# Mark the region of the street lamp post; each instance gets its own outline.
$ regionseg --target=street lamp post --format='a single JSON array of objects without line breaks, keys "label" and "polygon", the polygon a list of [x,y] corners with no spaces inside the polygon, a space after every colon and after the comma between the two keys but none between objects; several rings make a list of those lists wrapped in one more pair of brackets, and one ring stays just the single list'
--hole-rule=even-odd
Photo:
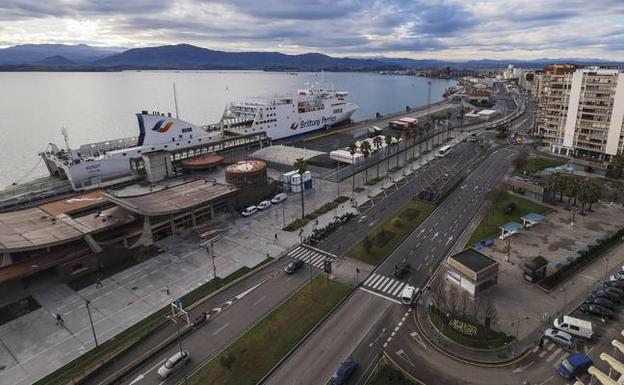
[{"label": "street lamp post", "polygon": [[85,304],[87,310],[90,323],[92,331],[95,344],[96,348],[98,345],[98,341],[96,335],[95,328],[94,330],[94,325],[92,320],[92,316],[90,310],[90,302],[87,298]]},{"label": "street lamp post", "polygon": [[522,319],[526,319],[530,318],[526,316],[524,317],[519,318],[516,324],[515,339],[514,345],[513,352],[512,356],[515,356],[517,344],[518,344],[518,336],[520,323]]},{"label": "street lamp post", "polygon": [[568,284],[561,288],[563,289],[560,290],[564,291],[564,300],[561,312],[561,316],[563,317],[565,312],[565,308],[567,304],[567,295],[568,289],[571,284],[573,284],[573,282],[569,282]]},{"label": "street lamp post", "polygon": [[212,239],[210,242],[210,247],[211,257],[213,272],[213,280],[215,281],[215,285],[219,286],[218,285],[218,283],[216,273],[216,268],[214,250],[214,242]]},{"label": "street lamp post", "polygon": [[606,282],[607,280],[608,268],[608,264],[609,260],[608,257],[604,257],[605,263],[605,270],[603,282]]}]

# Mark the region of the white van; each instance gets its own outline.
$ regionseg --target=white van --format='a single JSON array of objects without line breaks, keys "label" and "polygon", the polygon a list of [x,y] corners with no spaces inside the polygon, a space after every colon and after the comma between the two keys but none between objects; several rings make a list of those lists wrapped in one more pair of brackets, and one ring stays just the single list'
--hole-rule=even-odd
[{"label": "white van", "polygon": [[406,305],[412,305],[415,301],[417,297],[420,292],[420,289],[406,284],[402,291],[400,297],[402,303]]},{"label": "white van", "polygon": [[553,326],[557,329],[561,330],[573,335],[591,339],[593,332],[592,327],[592,323],[588,321],[568,316],[563,316],[563,320],[561,322],[560,318],[556,318],[553,322]]}]

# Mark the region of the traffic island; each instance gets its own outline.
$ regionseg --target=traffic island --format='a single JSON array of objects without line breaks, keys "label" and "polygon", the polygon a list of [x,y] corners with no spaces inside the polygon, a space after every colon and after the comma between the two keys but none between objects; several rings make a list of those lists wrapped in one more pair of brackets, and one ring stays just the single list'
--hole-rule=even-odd
[{"label": "traffic island", "polygon": [[347,296],[352,288],[319,275],[311,283],[304,286],[263,319],[250,328],[237,340],[211,360],[194,372],[188,379],[188,385],[208,385],[212,384],[227,385],[255,385],[268,373],[311,331]]},{"label": "traffic island", "polygon": [[409,379],[408,375],[404,373],[401,369],[396,367],[393,362],[384,355],[378,362],[365,383],[365,385],[386,385],[390,384],[397,385],[416,385],[416,382]]}]

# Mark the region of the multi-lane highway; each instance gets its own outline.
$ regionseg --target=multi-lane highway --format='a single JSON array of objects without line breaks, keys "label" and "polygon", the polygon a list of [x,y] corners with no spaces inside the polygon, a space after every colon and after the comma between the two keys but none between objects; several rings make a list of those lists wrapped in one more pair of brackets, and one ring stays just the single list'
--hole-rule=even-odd
[{"label": "multi-lane highway", "polygon": [[[421,287],[428,278],[427,264],[435,268],[448,254],[456,240],[482,205],[488,190],[497,184],[510,166],[515,153],[513,148],[506,147],[496,150],[474,169],[463,182],[374,272],[337,312],[286,361],[268,380],[267,384],[325,384],[341,361],[351,354],[361,363],[349,382],[355,385],[376,358],[378,353],[390,343],[398,331],[408,320],[409,314],[407,308],[399,304],[393,287],[401,284],[392,277],[394,266],[405,259],[414,268],[405,281]],[[410,194],[418,190],[418,177],[397,197]],[[460,159],[462,153],[469,145],[465,144],[458,147],[457,154]]]}]

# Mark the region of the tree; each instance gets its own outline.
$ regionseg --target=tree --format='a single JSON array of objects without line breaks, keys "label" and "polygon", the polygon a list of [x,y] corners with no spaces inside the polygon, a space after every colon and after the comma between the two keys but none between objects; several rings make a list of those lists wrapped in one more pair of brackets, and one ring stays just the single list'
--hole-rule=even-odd
[{"label": "tree", "polygon": [[438,310],[439,314],[443,311],[445,306],[446,293],[446,289],[444,279],[441,274],[436,275],[430,284],[429,288],[434,305]]},{"label": "tree", "polygon": [[294,168],[300,176],[301,178],[301,217],[303,220],[305,216],[304,197],[303,175],[306,171],[307,167],[305,160],[302,158],[297,158],[294,164]]},{"label": "tree", "polygon": [[493,299],[487,296],[483,305],[484,320],[484,324],[487,330],[490,330],[492,324],[496,323],[497,315],[497,309],[495,303]]},{"label": "tree", "polygon": [[[423,128],[426,135],[427,136],[428,136],[431,129],[432,129],[432,125],[431,122],[428,121],[424,123]],[[429,149],[429,138],[427,138],[426,147],[427,152]],[[433,147],[433,142],[432,145]]]},{"label": "tree", "polygon": [[598,202],[602,195],[602,189],[601,185],[596,182],[592,179],[588,180],[588,205],[589,203],[588,211],[592,212],[592,204]]},{"label": "tree", "polygon": [[459,294],[457,289],[455,285],[449,285],[449,287],[446,291],[446,303],[448,307],[448,311],[449,311],[452,317],[454,317],[457,311],[457,310],[459,303]]},{"label": "tree", "polygon": [[396,158],[396,168],[400,167],[399,166],[399,158],[400,142],[402,134],[397,134],[395,137],[395,141],[394,145],[396,145],[396,153],[397,151]]},{"label": "tree", "polygon": [[[383,141],[381,137],[379,136],[375,136],[373,140],[373,144],[376,150],[377,153],[382,146],[383,144]],[[377,169],[377,179],[379,179],[379,157],[377,157],[376,167]]]},{"label": "tree", "polygon": [[371,250],[373,245],[371,240],[368,234],[367,234],[364,239],[363,242],[363,246],[366,253],[370,253]]},{"label": "tree", "polygon": [[585,214],[585,207],[586,203],[589,203],[590,191],[589,181],[586,179],[581,179],[578,184],[578,194],[577,192],[578,199],[581,204],[580,213],[579,211],[580,216]]},{"label": "tree", "polygon": [[[354,162],[354,157],[357,152],[357,144],[353,143],[351,143],[350,145],[349,143],[348,149],[352,157],[352,172],[353,170],[353,169],[355,161]],[[352,177],[352,192],[354,192],[355,188],[355,172],[353,172]]]},{"label": "tree", "polygon": [[371,152],[371,146],[369,142],[367,141],[363,141],[360,146],[360,150],[362,153],[364,157],[365,175],[365,185],[368,181],[368,176],[367,172],[368,172],[367,160]]},{"label": "tree", "polygon": [[466,291],[462,290],[460,295],[459,302],[458,310],[459,310],[462,319],[465,319],[467,307],[470,302],[470,299]]},{"label": "tree", "polygon": [[384,140],[386,145],[386,150],[387,154],[386,158],[387,162],[387,167],[386,172],[389,173],[389,169],[390,169],[389,165],[390,159],[390,150],[392,143],[392,136],[388,134],[384,136]]},{"label": "tree", "polygon": [[611,166],[615,171],[617,176],[620,177],[622,176],[622,172],[624,168],[624,153],[620,153],[614,156],[613,156],[610,164]]}]

